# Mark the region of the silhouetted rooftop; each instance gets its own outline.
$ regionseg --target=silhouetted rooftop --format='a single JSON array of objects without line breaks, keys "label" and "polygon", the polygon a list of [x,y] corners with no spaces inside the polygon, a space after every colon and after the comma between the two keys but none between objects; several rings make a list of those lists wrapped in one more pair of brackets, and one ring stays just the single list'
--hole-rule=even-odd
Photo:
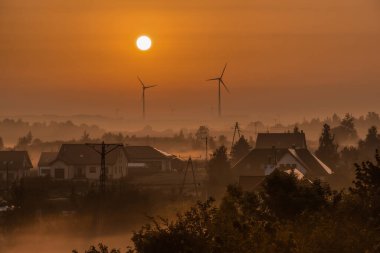
[{"label": "silhouetted rooftop", "polygon": [[38,163],[38,166],[48,166],[57,158],[58,154],[58,152],[42,152]]},{"label": "silhouetted rooftop", "polygon": [[298,133],[258,133],[257,139],[256,142],[256,148],[264,149],[268,148],[272,148],[273,146],[279,149],[286,148],[296,147],[297,148],[307,148],[305,135],[302,131]]},{"label": "silhouetted rooftop", "polygon": [[162,159],[168,159],[173,157],[173,155],[167,153],[157,149],[150,146],[125,146],[125,149],[128,160],[146,160],[157,159],[161,160]]},{"label": "silhouetted rooftop", "polygon": [[[61,161],[68,165],[100,165],[101,159],[101,155],[94,150],[94,149],[90,147],[85,144],[62,144],[57,157],[54,161],[60,160]],[[120,150],[124,152],[123,148],[119,147],[112,151],[106,155],[106,164],[111,165],[116,163]],[[100,152],[100,147],[99,150]]]},{"label": "silhouetted rooftop", "polygon": [[0,151],[0,170],[5,170],[7,169],[7,165],[8,163],[8,168],[9,170],[22,169],[28,169],[33,168],[33,166],[28,153],[27,151]]}]

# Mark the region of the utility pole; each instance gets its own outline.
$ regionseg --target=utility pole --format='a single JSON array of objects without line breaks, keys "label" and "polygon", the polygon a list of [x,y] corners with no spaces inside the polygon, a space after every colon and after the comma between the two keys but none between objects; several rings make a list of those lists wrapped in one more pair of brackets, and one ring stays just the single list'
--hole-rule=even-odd
[{"label": "utility pole", "polygon": [[198,197],[198,191],[196,181],[194,167],[193,162],[191,156],[190,156],[188,160],[182,184],[180,190],[180,194],[182,194],[185,184],[186,180],[187,172],[189,168],[190,167],[192,171],[193,181],[195,189],[197,199]]},{"label": "utility pole", "polygon": [[106,170],[106,155],[118,148],[124,146],[121,144],[105,144],[104,141],[101,144],[97,143],[86,143],[87,146],[91,148],[99,154],[100,154],[101,158],[101,168],[99,182],[100,180],[99,189],[100,193],[105,194],[106,190],[107,171]]},{"label": "utility pole", "polygon": [[239,124],[240,123],[236,122],[234,127],[234,131],[231,147],[231,152],[235,141],[235,137],[237,133],[238,135],[240,140],[241,135],[240,126],[239,128]]}]

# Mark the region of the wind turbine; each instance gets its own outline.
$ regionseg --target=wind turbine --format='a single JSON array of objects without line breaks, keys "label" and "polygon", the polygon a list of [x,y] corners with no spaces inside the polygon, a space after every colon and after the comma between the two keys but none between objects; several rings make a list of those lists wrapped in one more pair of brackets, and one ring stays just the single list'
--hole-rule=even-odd
[{"label": "wind turbine", "polygon": [[145,119],[145,90],[151,88],[158,86],[156,85],[152,85],[148,86],[143,83],[143,81],[139,78],[141,77],[137,77],[142,86],[142,97],[143,113],[143,119]]},{"label": "wind turbine", "polygon": [[223,80],[223,76],[227,66],[227,64],[225,64],[224,68],[220,76],[218,77],[206,80],[207,81],[218,81],[218,114],[220,118],[221,116],[221,85],[223,85],[227,92],[230,93],[230,92]]}]

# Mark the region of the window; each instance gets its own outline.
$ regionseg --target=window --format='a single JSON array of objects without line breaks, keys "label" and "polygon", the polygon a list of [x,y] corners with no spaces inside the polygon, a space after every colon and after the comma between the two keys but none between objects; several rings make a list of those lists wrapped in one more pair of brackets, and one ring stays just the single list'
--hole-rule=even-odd
[{"label": "window", "polygon": [[96,173],[96,167],[90,167],[89,170],[90,173]]},{"label": "window", "polygon": [[56,167],[55,172],[54,174],[56,179],[64,179],[65,174],[65,170],[62,168],[57,168]]},{"label": "window", "polygon": [[73,175],[77,178],[84,178],[85,176],[85,171],[83,167],[76,167],[75,170],[75,175]]},{"label": "window", "polygon": [[50,169],[41,169],[41,175],[44,176],[50,176]]}]

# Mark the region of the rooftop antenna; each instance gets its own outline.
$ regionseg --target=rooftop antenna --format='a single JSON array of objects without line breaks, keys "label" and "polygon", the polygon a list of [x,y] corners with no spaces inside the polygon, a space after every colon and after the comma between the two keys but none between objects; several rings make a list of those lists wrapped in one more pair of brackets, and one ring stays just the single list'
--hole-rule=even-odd
[{"label": "rooftop antenna", "polygon": [[145,90],[151,88],[158,86],[156,85],[149,85],[149,86],[144,84],[144,83],[140,78],[139,76],[137,77],[139,81],[142,86],[142,106],[143,108],[142,109],[143,117],[144,121],[146,117],[145,102]]},{"label": "rooftop antenna", "polygon": [[215,78],[212,78],[205,81],[218,81],[218,116],[221,117],[221,85],[223,85],[227,92],[230,93],[230,92],[223,80],[223,76],[227,66],[227,63],[226,63],[222,72],[220,76]]},{"label": "rooftop antenna", "polygon": [[240,123],[236,122],[234,127],[234,131],[231,147],[231,152],[232,150],[233,145],[234,147],[235,138],[236,134],[237,134],[240,140],[241,135],[241,131],[239,125],[239,124]]}]

